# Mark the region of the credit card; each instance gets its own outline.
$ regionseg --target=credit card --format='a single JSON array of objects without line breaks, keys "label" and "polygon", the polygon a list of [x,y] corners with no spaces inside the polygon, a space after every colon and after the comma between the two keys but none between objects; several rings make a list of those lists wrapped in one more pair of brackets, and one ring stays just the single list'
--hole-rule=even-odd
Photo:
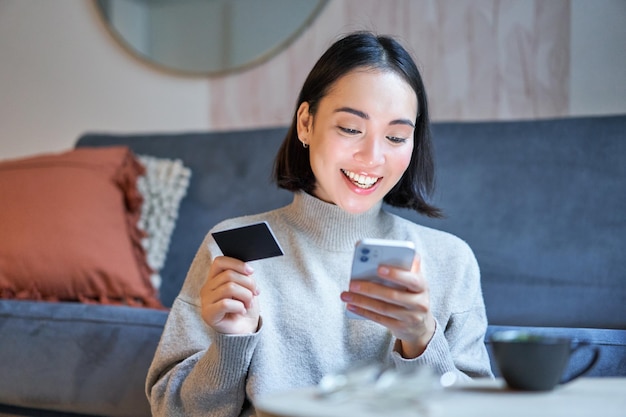
[{"label": "credit card", "polygon": [[245,262],[279,256],[283,256],[283,251],[275,237],[272,230],[267,222],[263,222],[212,233],[212,235],[224,255],[238,259]]}]

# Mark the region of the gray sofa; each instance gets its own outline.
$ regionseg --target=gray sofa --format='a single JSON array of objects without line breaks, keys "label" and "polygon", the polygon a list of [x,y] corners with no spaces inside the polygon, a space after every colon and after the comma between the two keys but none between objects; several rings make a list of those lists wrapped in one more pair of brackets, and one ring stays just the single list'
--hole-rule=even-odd
[{"label": "gray sofa", "polygon": [[[590,376],[626,376],[626,115],[526,121],[433,124],[433,133],[437,159],[438,185],[435,202],[443,208],[447,217],[442,220],[427,219],[408,211],[392,210],[419,223],[450,231],[466,240],[474,250],[480,264],[490,332],[504,328],[530,327],[538,331],[564,335],[596,344],[601,350],[600,360]],[[144,380],[168,311],[115,306],[0,300],[0,414],[40,416],[87,415],[140,417],[151,415],[144,392]],[[234,132],[129,135],[98,133],[81,136],[76,146],[105,146],[125,143],[137,153],[180,159],[193,171],[189,192],[183,201],[164,269],[160,299],[169,307],[183,282],[188,267],[208,228],[224,218],[272,209],[290,202],[290,193],[279,190],[269,181],[273,157],[286,131],[285,127]],[[567,372],[572,372],[588,359],[590,352],[576,354]]]}]

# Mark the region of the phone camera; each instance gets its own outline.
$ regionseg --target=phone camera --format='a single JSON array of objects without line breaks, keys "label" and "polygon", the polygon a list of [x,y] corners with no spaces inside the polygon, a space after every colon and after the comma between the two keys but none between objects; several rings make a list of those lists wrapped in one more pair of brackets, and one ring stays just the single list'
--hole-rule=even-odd
[{"label": "phone camera", "polygon": [[369,259],[369,257],[365,255],[363,255],[360,257],[360,261],[363,262],[367,262]]}]

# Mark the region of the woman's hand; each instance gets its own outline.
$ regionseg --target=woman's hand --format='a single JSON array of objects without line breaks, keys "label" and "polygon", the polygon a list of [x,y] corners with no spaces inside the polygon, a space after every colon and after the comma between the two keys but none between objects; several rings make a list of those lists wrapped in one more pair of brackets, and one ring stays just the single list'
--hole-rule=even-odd
[{"label": "woman's hand", "polygon": [[201,312],[203,320],[217,332],[227,334],[247,334],[256,332],[258,328],[260,312],[257,297],[259,293],[252,275],[253,271],[251,267],[242,261],[226,256],[215,257],[208,274],[208,277],[200,292],[201,302]]},{"label": "woman's hand", "polygon": [[435,332],[435,321],[430,309],[430,300],[427,282],[421,271],[420,259],[416,256],[410,272],[404,270],[383,265],[379,266],[378,273],[379,277],[395,286],[391,286],[369,281],[351,281],[349,291],[341,293],[341,299],[348,304],[348,309],[357,314],[387,327],[401,343],[401,354],[406,358],[414,358],[422,354]]}]

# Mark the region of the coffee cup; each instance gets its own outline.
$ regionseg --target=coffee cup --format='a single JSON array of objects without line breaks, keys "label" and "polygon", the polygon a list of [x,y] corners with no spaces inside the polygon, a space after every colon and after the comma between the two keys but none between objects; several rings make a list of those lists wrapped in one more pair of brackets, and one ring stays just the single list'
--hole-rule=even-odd
[{"label": "coffee cup", "polygon": [[[570,339],[565,337],[559,337],[519,330],[507,330],[493,333],[491,337],[492,350],[500,373],[509,387],[513,389],[533,391],[550,391],[557,385],[567,383],[581,376],[593,368],[599,357],[599,348],[584,342],[574,342]],[[572,354],[582,348],[588,348],[593,350],[593,355],[587,364],[580,370],[565,378],[563,376]]]}]

